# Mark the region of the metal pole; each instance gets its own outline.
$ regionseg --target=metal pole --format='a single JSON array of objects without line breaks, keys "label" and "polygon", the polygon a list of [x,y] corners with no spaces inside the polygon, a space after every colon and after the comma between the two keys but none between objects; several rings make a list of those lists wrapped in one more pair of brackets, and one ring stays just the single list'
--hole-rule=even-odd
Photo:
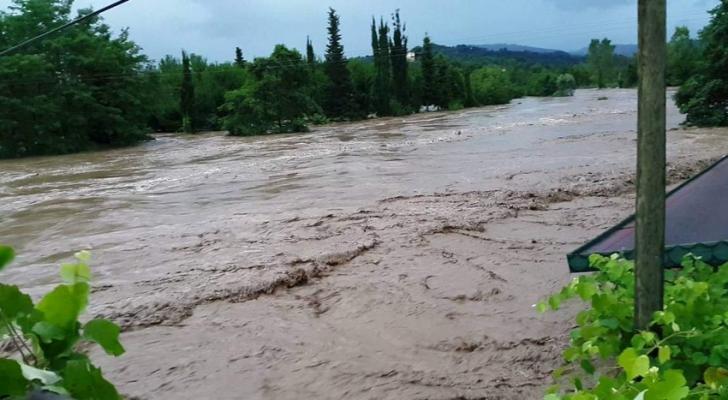
[{"label": "metal pole", "polygon": [[638,10],[639,16],[639,86],[637,172],[636,271],[635,316],[636,329],[647,330],[653,314],[663,308],[664,273],[663,264],[665,228],[666,146],[666,0],[639,0]]}]

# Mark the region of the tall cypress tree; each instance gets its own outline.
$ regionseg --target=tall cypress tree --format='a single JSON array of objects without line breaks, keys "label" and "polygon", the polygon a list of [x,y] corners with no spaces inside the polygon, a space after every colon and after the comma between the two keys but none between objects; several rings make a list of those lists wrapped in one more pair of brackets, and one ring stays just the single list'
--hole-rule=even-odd
[{"label": "tall cypress tree", "polygon": [[243,56],[243,53],[240,47],[236,47],[235,52],[235,65],[241,68],[245,66],[245,60]]},{"label": "tall cypress tree", "polygon": [[316,62],[314,48],[312,43],[309,37],[307,35],[306,54],[306,60],[308,64],[313,66]]},{"label": "tall cypress tree", "polygon": [[183,77],[180,90],[180,109],[182,116],[182,128],[185,133],[193,133],[194,131],[192,117],[194,109],[194,88],[190,63],[190,59],[187,53],[183,50],[182,57]]},{"label": "tall cypress tree", "polygon": [[381,116],[391,114],[390,102],[391,98],[391,64],[389,46],[389,27],[381,19],[378,31],[375,28],[375,23],[373,19],[372,24],[372,43],[374,52],[376,75],[374,89],[374,96],[376,112]]},{"label": "tall cypress tree", "polygon": [[393,35],[390,47],[392,70],[392,77],[393,91],[396,99],[401,105],[406,106],[409,104],[409,83],[407,53],[408,39],[405,35],[406,27],[400,20],[399,10],[397,10],[393,16]]},{"label": "tall cypress tree", "polygon": [[423,43],[421,58],[422,78],[422,100],[425,106],[434,105],[437,99],[436,78],[436,70],[432,43],[430,37],[426,34]]},{"label": "tall cypress tree", "polygon": [[353,110],[353,86],[350,73],[347,67],[347,60],[344,54],[344,49],[341,43],[340,22],[340,18],[334,9],[330,7],[328,15],[328,34],[329,40],[325,57],[325,72],[329,79],[329,85],[327,89],[327,94],[324,106],[328,116],[335,118],[339,118],[347,116],[351,114]]}]

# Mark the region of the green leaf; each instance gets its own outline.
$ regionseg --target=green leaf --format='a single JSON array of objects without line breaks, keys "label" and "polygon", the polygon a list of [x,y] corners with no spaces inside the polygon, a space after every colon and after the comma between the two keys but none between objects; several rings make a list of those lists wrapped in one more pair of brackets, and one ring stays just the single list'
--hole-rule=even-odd
[{"label": "green leaf", "polygon": [[62,264],[60,272],[61,277],[64,282],[71,285],[78,283],[88,283],[91,278],[91,271],[88,265],[83,263],[78,263],[74,264]]},{"label": "green leaf", "polygon": [[79,315],[84,311],[88,301],[89,286],[85,283],[78,283],[72,286],[66,285],[61,285],[57,287],[52,291],[44,296],[36,308],[44,314],[44,320],[64,330],[70,330],[75,329]]},{"label": "green leaf", "polygon": [[593,295],[597,294],[597,287],[594,283],[590,282],[580,282],[577,287],[577,292],[582,300],[587,301],[591,299]]},{"label": "green leaf", "polygon": [[0,397],[7,396],[20,396],[25,394],[29,386],[29,382],[23,375],[21,367],[17,361],[6,359],[0,359]]},{"label": "green leaf", "polygon": [[32,326],[32,332],[36,334],[40,338],[43,343],[49,343],[54,340],[61,340],[65,338],[66,332],[62,329],[52,324],[45,321],[41,321]]},{"label": "green leaf", "polygon": [[556,394],[555,394],[551,393],[553,394],[547,394],[544,398],[544,400],[561,400],[561,397]]},{"label": "green leaf", "polygon": [[595,369],[593,365],[590,360],[584,359],[586,360],[582,360],[581,365],[582,369],[589,374],[592,375],[595,373]]},{"label": "green leaf", "polygon": [[560,306],[561,302],[560,298],[559,297],[555,295],[556,296],[551,296],[548,300],[549,306],[550,306],[552,310],[558,310]]},{"label": "green leaf", "polygon": [[100,369],[93,366],[86,360],[72,360],[67,363],[62,373],[64,385],[73,398],[77,400],[116,400],[121,399],[113,385],[103,378],[102,374]]},{"label": "green leaf", "polygon": [[0,271],[6,267],[6,266],[12,262],[15,257],[15,253],[13,248],[4,245],[0,245]]},{"label": "green leaf", "polygon": [[97,343],[104,349],[107,354],[115,356],[121,356],[125,351],[119,340],[120,328],[115,324],[109,321],[102,319],[97,319],[89,322],[84,326],[84,337]]},{"label": "green leaf", "polygon": [[711,367],[706,370],[704,374],[704,380],[706,384],[715,390],[722,386],[728,385],[728,370],[723,368],[719,368]]},{"label": "green leaf", "polygon": [[20,364],[23,376],[30,381],[38,381],[44,385],[53,385],[60,381],[61,379],[57,374],[51,371],[41,370],[25,364]]},{"label": "green leaf", "polygon": [[548,306],[544,302],[540,302],[536,304],[536,309],[538,313],[545,313],[547,310]]},{"label": "green leaf", "polygon": [[667,362],[671,359],[671,350],[669,346],[660,346],[658,352],[658,359],[661,364],[663,364]]},{"label": "green leaf", "polygon": [[14,320],[21,315],[26,315],[33,312],[33,304],[31,299],[28,295],[24,294],[15,286],[0,284],[0,310],[5,317],[10,320]]},{"label": "green leaf", "polygon": [[628,380],[632,380],[638,377],[644,376],[648,373],[650,365],[648,356],[642,355],[638,355],[634,348],[627,348],[622,352],[618,358],[618,363],[625,371]]},{"label": "green leaf", "polygon": [[663,380],[652,385],[648,389],[645,395],[645,400],[681,400],[687,397],[689,393],[689,388],[685,386],[687,382],[681,371],[674,370],[670,370],[665,372]]}]

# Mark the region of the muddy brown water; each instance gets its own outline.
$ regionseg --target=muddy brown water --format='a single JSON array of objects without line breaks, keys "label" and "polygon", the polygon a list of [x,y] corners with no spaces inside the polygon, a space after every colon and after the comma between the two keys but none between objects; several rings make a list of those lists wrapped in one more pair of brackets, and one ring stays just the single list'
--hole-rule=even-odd
[{"label": "muddy brown water", "polygon": [[[564,253],[628,214],[632,204],[630,180],[634,161],[636,92],[632,90],[579,90],[574,98],[524,98],[505,106],[324,126],[308,134],[238,138],[212,132],[193,136],[163,134],[138,147],[57,157],[0,161],[0,241],[15,246],[20,254],[15,264],[0,275],[2,281],[19,284],[37,295],[56,282],[57,265],[82,248],[94,254],[94,293],[90,313],[114,319],[125,327],[126,356],[113,360],[94,354],[123,392],[142,398],[537,398],[564,343],[569,315],[536,316],[530,305],[568,280]],[[678,130],[682,117],[669,101],[669,156],[674,180],[683,179],[728,149],[721,130]]]}]

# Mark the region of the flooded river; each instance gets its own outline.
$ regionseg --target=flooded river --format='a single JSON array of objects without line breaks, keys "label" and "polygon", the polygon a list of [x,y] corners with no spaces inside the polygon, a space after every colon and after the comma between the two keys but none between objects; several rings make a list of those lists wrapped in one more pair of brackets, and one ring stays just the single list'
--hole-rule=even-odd
[{"label": "flooded river", "polygon": [[[631,211],[631,177],[635,156],[636,92],[632,90],[579,90],[574,98],[524,98],[504,106],[323,126],[307,134],[238,138],[212,133],[190,136],[165,133],[138,147],[55,157],[0,161],[0,241],[14,246],[20,255],[15,264],[0,275],[0,280],[16,283],[39,295],[57,281],[57,265],[82,248],[93,251],[94,291],[90,313],[114,319],[125,327],[124,341],[130,351],[119,360],[98,360],[125,393],[143,398],[453,398],[470,395],[520,399],[538,397],[563,344],[569,315],[545,318],[534,315],[531,305],[569,279],[563,255]],[[683,118],[669,101],[669,156],[673,180],[685,178],[706,162],[728,151],[723,131],[676,130]]]},{"label": "flooded river", "polygon": [[[128,265],[129,259],[143,260],[145,270],[180,261],[161,255],[159,250],[170,246],[181,233],[200,234],[231,218],[239,219],[239,236],[266,235],[248,223],[296,216],[324,214],[362,206],[387,197],[444,191],[467,191],[502,187],[504,176],[537,170],[563,168],[584,163],[605,150],[560,143],[554,148],[555,139],[633,130],[634,91],[611,91],[607,101],[598,101],[599,92],[580,90],[575,98],[522,99],[509,106],[491,107],[449,114],[431,114],[325,127],[304,135],[234,138],[215,133],[192,136],[158,135],[154,141],[128,149],[45,158],[0,161],[0,239],[16,247],[20,255],[17,265],[3,278],[26,285],[44,284],[54,279],[55,264],[79,249],[91,249],[102,263],[96,270],[97,278],[107,281],[129,280],[136,270]],[[674,111],[670,126],[675,126],[681,120]],[[619,156],[606,162],[618,163],[623,159]]]}]

